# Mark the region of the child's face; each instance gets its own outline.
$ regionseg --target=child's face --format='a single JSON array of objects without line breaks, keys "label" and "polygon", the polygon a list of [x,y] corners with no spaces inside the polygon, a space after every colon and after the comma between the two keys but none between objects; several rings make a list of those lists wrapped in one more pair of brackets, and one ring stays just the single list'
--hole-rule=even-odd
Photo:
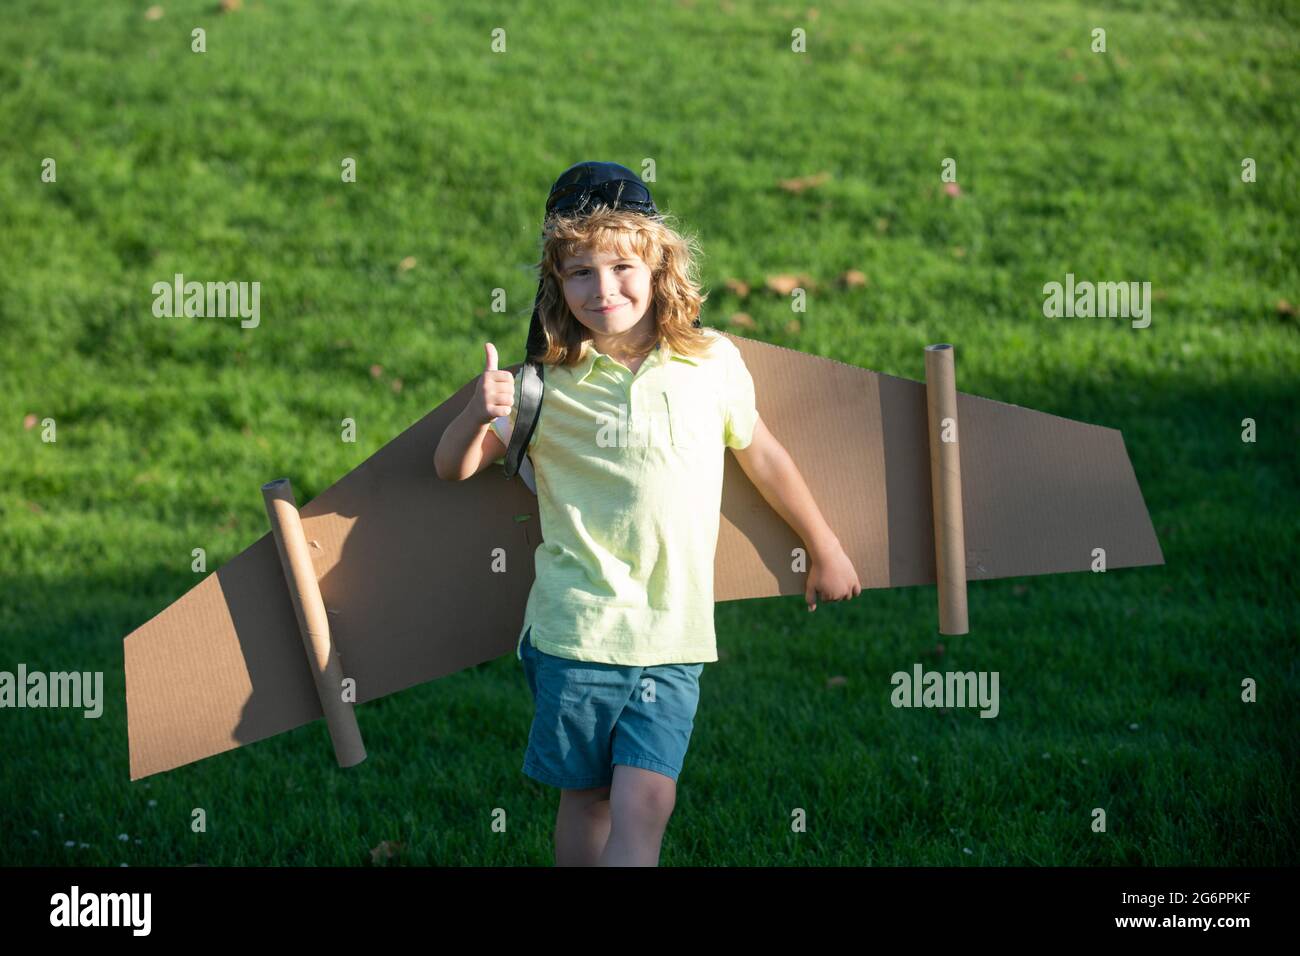
[{"label": "child's face", "polygon": [[566,301],[573,315],[599,338],[619,335],[632,329],[649,316],[652,308],[652,273],[646,263],[634,253],[624,253],[614,250],[595,254],[588,250],[562,263],[563,289]]}]

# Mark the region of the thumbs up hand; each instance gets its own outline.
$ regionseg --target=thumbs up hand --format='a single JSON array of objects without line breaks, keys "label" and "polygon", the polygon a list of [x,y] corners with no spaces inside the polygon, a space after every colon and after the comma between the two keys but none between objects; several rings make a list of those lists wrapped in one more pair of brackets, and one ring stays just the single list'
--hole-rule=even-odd
[{"label": "thumbs up hand", "polygon": [[476,386],[467,408],[477,421],[483,424],[489,424],[498,417],[509,416],[513,407],[514,375],[508,371],[498,370],[497,365],[498,358],[494,344],[485,342],[486,367]]}]

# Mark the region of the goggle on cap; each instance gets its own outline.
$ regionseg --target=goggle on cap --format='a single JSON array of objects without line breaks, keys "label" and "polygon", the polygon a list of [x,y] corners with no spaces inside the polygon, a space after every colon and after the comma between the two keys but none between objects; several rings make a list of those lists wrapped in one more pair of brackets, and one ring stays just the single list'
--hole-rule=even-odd
[{"label": "goggle on cap", "polygon": [[657,218],[661,218],[647,187],[636,174],[626,167],[612,162],[589,161],[576,164],[563,172],[551,188],[546,204],[546,219],[559,215],[580,214],[591,211],[599,205],[629,210]]}]

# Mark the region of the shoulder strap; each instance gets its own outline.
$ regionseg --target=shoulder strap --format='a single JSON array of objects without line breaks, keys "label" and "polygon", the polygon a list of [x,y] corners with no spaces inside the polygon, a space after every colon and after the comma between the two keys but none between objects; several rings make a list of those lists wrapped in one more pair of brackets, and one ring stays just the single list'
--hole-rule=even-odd
[{"label": "shoulder strap", "polygon": [[521,382],[519,402],[514,426],[504,462],[504,472],[507,479],[512,478],[518,471],[539,420],[545,387],[543,366],[535,357],[545,354],[547,344],[540,320],[540,302],[542,286],[540,280],[529,330],[524,363],[520,369]]}]

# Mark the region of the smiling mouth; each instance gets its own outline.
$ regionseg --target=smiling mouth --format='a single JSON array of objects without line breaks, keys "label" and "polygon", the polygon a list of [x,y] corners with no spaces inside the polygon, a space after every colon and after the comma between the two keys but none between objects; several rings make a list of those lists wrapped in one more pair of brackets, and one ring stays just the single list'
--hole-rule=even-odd
[{"label": "smiling mouth", "polygon": [[595,312],[604,314],[605,313],[611,312],[623,307],[626,303],[620,303],[620,304],[606,308],[600,308],[591,310]]}]

